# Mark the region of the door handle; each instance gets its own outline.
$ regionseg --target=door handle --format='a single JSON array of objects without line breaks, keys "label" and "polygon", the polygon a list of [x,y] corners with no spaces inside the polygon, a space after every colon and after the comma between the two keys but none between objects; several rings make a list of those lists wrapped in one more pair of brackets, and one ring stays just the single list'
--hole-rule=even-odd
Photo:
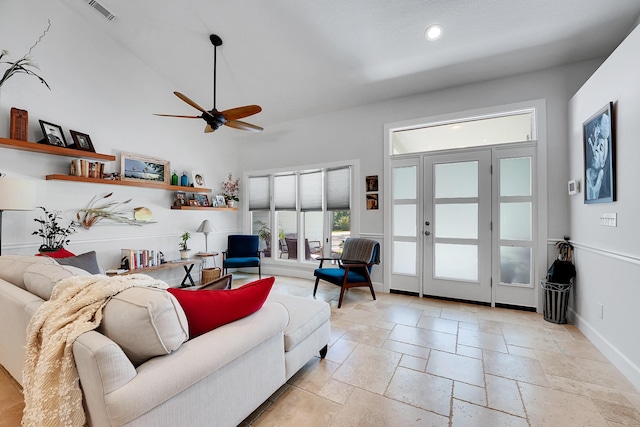
[{"label": "door handle", "polygon": [[431,232],[427,230],[427,231],[424,232],[425,235],[428,236],[432,233]]},{"label": "door handle", "polygon": [[429,226],[430,224],[429,220],[428,222],[427,220],[425,223],[426,226]]}]

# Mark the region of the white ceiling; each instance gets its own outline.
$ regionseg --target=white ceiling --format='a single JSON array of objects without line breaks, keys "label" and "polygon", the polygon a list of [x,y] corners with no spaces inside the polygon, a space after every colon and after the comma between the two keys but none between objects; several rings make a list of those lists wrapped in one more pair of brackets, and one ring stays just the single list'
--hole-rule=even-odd
[{"label": "white ceiling", "polygon": [[[350,107],[559,65],[608,55],[632,29],[640,14],[640,0],[433,0],[98,0],[117,17],[109,22],[81,0],[64,0],[75,10],[168,80],[174,87],[207,109],[213,105],[213,47],[208,39],[210,34],[218,34],[224,41],[218,52],[217,108],[222,110],[248,104],[260,104],[264,111],[247,121],[263,126]],[[444,36],[436,42],[425,41],[424,30],[434,22],[444,26]],[[190,114],[198,113],[176,98],[175,110],[165,113]]]}]

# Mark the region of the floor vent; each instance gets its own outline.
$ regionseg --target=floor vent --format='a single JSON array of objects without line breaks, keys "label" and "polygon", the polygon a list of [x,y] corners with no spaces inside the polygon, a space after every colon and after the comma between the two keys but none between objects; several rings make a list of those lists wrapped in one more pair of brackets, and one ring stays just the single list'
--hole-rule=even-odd
[{"label": "floor vent", "polygon": [[111,21],[115,18],[115,15],[113,14],[101,4],[97,1],[93,0],[85,0],[90,6],[96,10],[107,19]]}]

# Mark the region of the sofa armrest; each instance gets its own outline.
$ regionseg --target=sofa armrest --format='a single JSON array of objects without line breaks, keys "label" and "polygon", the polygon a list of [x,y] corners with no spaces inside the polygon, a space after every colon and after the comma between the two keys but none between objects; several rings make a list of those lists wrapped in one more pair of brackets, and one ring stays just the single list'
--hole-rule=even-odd
[{"label": "sofa armrest", "polygon": [[73,352],[87,409],[87,415],[92,426],[109,425],[106,407],[105,396],[130,382],[137,374],[133,365],[118,345],[107,337],[95,331],[89,331],[78,337],[73,346]]}]

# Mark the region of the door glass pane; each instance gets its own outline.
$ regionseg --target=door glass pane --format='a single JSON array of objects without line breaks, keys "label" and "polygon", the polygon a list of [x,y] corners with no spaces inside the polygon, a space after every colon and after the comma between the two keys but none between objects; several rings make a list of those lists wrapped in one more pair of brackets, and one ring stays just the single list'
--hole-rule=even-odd
[{"label": "door glass pane", "polygon": [[[293,211],[276,211],[278,225],[279,235],[284,235],[285,238],[293,239],[297,239],[298,235],[297,222],[297,212]],[[287,247],[283,247],[281,250],[285,253],[280,257],[286,259],[297,259],[297,254],[295,250],[291,250]]]},{"label": "door glass pane", "polygon": [[467,204],[439,204],[435,206],[435,236],[439,238],[463,238],[478,239],[478,203],[469,203]]},{"label": "door glass pane", "polygon": [[474,197],[478,196],[478,161],[471,161],[469,162],[440,164],[434,165],[435,185],[435,198],[453,198]]},{"label": "door glass pane", "polygon": [[331,242],[331,256],[339,256],[342,252],[343,245],[345,240],[350,237],[350,210],[343,211],[332,211],[331,214],[332,219]]},{"label": "door glass pane", "polygon": [[465,245],[443,244],[438,243],[434,245],[435,256],[434,265],[435,265],[434,272],[435,277],[440,278],[446,278],[459,280],[474,281],[478,281],[478,249],[476,245]]},{"label": "door glass pane", "polygon": [[410,204],[406,205],[394,205],[393,226],[393,236],[403,236],[414,237],[417,235],[416,220],[416,204]]},{"label": "door glass pane", "polygon": [[531,248],[523,247],[513,247],[501,246],[500,251],[500,282],[507,284],[521,284],[530,285],[531,269]]},{"label": "door glass pane", "polygon": [[393,168],[393,200],[404,199],[416,199],[417,191],[416,187],[417,183],[416,179],[417,167],[415,166],[411,166],[407,167],[397,167]]},{"label": "door glass pane", "polygon": [[521,158],[510,158],[500,159],[500,196],[529,196],[532,194],[531,167],[531,157],[523,157]]},{"label": "door glass pane", "polygon": [[417,248],[416,242],[401,242],[395,241],[393,244],[393,273],[408,274],[416,275],[416,270]]},{"label": "door glass pane", "polygon": [[505,240],[523,240],[530,241],[532,238],[532,228],[531,209],[532,205],[531,202],[515,202],[513,203],[500,203],[500,239]]},{"label": "door glass pane", "polygon": [[323,244],[322,246],[323,236],[323,212],[304,212],[304,232],[307,243],[308,241],[308,248],[305,243],[305,260],[315,259],[322,256]]}]

